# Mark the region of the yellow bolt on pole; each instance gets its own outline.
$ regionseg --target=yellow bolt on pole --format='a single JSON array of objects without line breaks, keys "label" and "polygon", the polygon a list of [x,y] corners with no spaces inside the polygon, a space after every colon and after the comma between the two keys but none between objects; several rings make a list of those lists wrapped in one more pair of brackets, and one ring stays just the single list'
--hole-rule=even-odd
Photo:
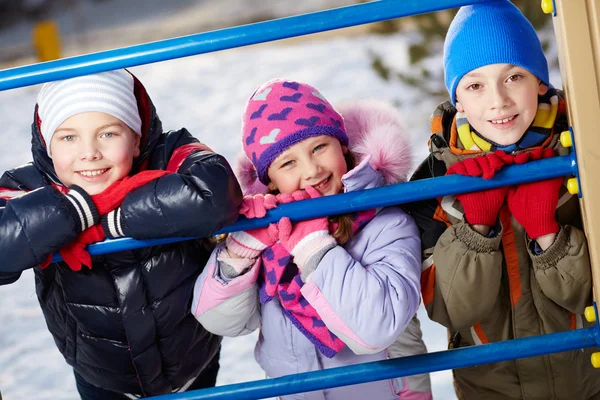
[{"label": "yellow bolt on pole", "polygon": [[61,58],[61,45],[59,31],[57,24],[52,21],[40,21],[34,26],[32,37],[33,46],[35,50],[39,62],[42,62],[54,60]]},{"label": "yellow bolt on pole", "polygon": [[560,141],[563,147],[567,148],[572,147],[572,137],[570,131],[562,131],[560,135]]},{"label": "yellow bolt on pole", "polygon": [[[584,312],[584,316],[587,322],[595,322],[596,320],[596,311],[594,306],[589,306],[585,308]],[[596,352],[591,355],[591,362],[594,368],[600,368],[600,352]]]},{"label": "yellow bolt on pole", "polygon": [[585,317],[587,322],[594,322],[596,321],[596,317],[595,310],[594,306],[589,306],[585,308],[584,315]]},{"label": "yellow bolt on pole", "polygon": [[579,194],[579,185],[577,179],[578,178],[570,178],[567,182],[567,188],[569,193],[573,195]]},{"label": "yellow bolt on pole", "polygon": [[553,0],[543,0],[541,1],[541,5],[542,11],[546,14],[551,14],[555,11],[554,10]]}]

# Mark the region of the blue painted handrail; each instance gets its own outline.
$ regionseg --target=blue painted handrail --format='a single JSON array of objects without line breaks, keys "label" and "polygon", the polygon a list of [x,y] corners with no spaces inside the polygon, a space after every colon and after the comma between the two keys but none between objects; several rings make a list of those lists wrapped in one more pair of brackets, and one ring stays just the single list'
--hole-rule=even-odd
[{"label": "blue painted handrail", "polygon": [[313,391],[322,389],[427,373],[449,369],[468,367],[483,364],[554,353],[598,346],[600,336],[598,324],[593,327],[494,343],[400,358],[304,373],[263,380],[227,385],[175,394],[153,397],[156,400],[179,400],[183,399],[208,400],[246,400],[273,397],[294,393]]},{"label": "blue painted handrail", "polygon": [[[576,159],[570,155],[506,167],[497,173],[494,179],[488,180],[457,175],[440,177],[405,183],[367,190],[348,193],[281,205],[269,212],[263,219],[250,219],[240,218],[237,222],[222,229],[217,233],[227,233],[235,231],[253,229],[266,226],[270,223],[279,221],[283,216],[288,216],[292,221],[305,220],[320,217],[423,200],[437,197],[518,184],[557,177],[577,174]],[[91,245],[87,248],[91,255],[96,255],[193,239],[191,238],[167,238],[147,240],[136,240],[129,238],[120,238]],[[51,261],[56,262],[63,259],[56,253]]]},{"label": "blue painted handrail", "polygon": [[468,4],[483,3],[491,0],[382,0],[273,20],[143,44],[9,69],[0,71],[0,90],[5,90],[111,70],[141,65],[238,47],[342,28],[379,21],[458,7]]}]

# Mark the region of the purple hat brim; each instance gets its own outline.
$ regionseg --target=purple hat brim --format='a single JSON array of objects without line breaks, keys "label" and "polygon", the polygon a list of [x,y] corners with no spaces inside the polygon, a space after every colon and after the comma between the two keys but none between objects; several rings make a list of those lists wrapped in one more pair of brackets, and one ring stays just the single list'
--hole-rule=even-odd
[{"label": "purple hat brim", "polygon": [[348,137],[344,131],[339,128],[332,126],[314,126],[298,131],[290,135],[275,143],[264,151],[261,155],[257,163],[257,171],[259,179],[263,184],[268,185],[270,181],[267,173],[270,165],[280,154],[290,147],[308,138],[323,135],[331,136],[338,139],[342,145],[347,146],[349,145]]}]

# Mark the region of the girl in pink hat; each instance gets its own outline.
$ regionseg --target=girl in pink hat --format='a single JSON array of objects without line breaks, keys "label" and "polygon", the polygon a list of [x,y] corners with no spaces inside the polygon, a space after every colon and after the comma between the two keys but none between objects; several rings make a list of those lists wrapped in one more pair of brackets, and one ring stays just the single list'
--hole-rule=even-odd
[{"label": "girl in pink hat", "polygon": [[[269,378],[426,352],[418,322],[414,317],[419,304],[421,263],[419,234],[413,219],[397,206],[346,215],[291,223],[287,217],[268,227],[231,234],[213,253],[204,271],[196,281],[192,311],[205,328],[214,333],[226,336],[244,335],[260,328],[260,336],[254,354]],[[241,179],[248,195],[240,212],[250,218],[261,217],[277,204],[381,186],[405,181],[410,167],[410,148],[394,110],[390,106],[374,103],[348,105],[338,113],[316,88],[303,83],[285,80],[272,80],[259,87],[249,99],[243,118],[243,145],[247,158],[241,167]],[[431,399],[431,392],[428,374],[285,396],[285,399]]]}]

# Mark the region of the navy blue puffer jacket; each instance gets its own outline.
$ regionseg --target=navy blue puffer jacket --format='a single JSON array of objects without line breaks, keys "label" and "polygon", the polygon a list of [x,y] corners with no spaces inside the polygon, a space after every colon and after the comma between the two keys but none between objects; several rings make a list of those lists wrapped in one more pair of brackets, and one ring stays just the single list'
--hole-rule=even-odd
[{"label": "navy blue puffer jacket", "polygon": [[[91,384],[113,391],[148,396],[168,393],[181,387],[194,378],[218,355],[221,338],[207,332],[190,313],[193,286],[212,249],[202,240],[193,240],[93,257],[93,268],[74,272],[64,262],[54,263],[42,270],[38,264],[77,237],[76,224],[68,210],[64,197],[55,185],[61,186],[40,134],[36,108],[32,132],[33,163],[5,172],[0,179],[0,285],[15,282],[23,270],[34,267],[37,295],[49,329],[60,351],[70,365]],[[135,91],[143,124],[140,156],[134,160],[133,173],[146,169],[172,170],[177,172],[160,178],[129,193],[121,206],[121,228],[125,235],[138,239],[187,236],[206,237],[235,220],[241,199],[241,190],[229,165],[223,157],[203,148],[187,130],[163,132],[161,123],[143,86],[135,78]]]}]

